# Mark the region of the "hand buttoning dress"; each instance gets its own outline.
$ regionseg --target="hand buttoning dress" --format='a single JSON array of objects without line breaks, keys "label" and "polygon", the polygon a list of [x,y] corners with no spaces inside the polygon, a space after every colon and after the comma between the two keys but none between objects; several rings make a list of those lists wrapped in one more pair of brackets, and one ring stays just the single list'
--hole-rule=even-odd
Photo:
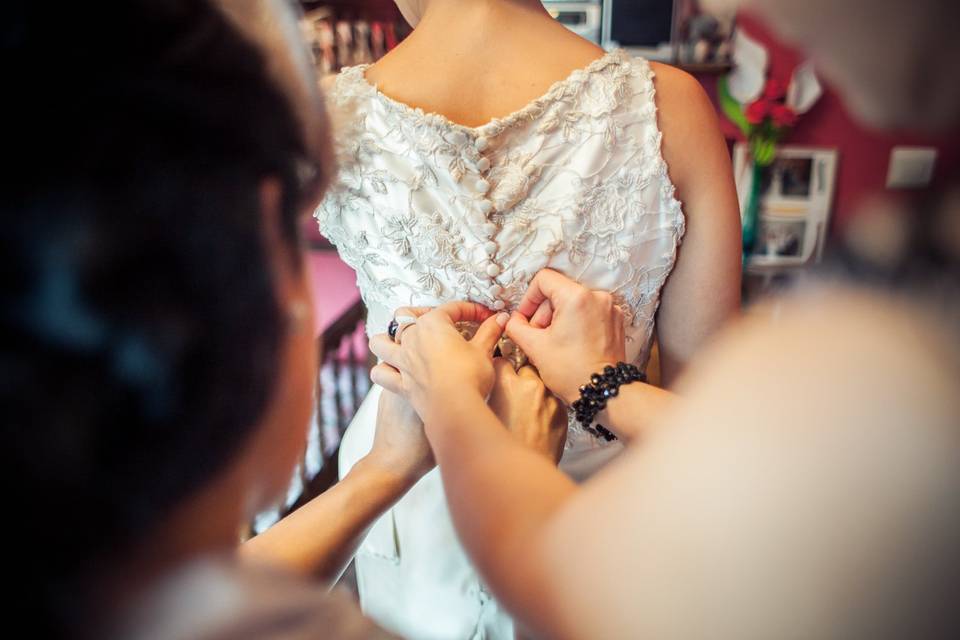
[{"label": "hand buttoning dress", "polygon": [[[384,333],[396,307],[431,306],[454,300],[470,299],[496,310],[515,308],[533,276],[545,266],[563,272],[589,287],[613,292],[626,317],[627,357],[643,369],[649,355],[661,289],[672,268],[684,228],[684,217],[661,154],[652,69],[646,61],[615,50],[558,82],[543,95],[515,113],[479,127],[466,127],[387,98],[365,79],[366,66],[347,68],[339,75],[327,96],[337,128],[339,178],[315,214],[323,234],[335,244],[343,260],[356,270],[358,285],[368,308],[368,333]],[[356,563],[361,600],[365,612],[383,626],[411,640],[514,639],[513,622],[483,586],[459,544],[449,516],[438,470],[432,471],[375,524],[358,552]],[[618,453],[622,445],[599,440],[572,423],[560,467],[578,481],[586,478]],[[340,454],[341,475],[371,448],[380,389],[374,386],[345,435]],[[588,545],[569,553],[591,553]]]}]

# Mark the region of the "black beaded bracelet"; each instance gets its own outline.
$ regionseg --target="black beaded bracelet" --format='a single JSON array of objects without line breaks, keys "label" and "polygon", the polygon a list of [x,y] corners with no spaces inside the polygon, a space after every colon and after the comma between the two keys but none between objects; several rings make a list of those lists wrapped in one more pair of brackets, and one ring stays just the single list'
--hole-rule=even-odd
[{"label": "black beaded bracelet", "polygon": [[635,365],[622,362],[618,362],[616,366],[607,365],[601,373],[594,373],[590,379],[590,383],[579,388],[580,396],[571,406],[575,413],[575,417],[585,430],[594,435],[609,441],[617,439],[615,435],[599,423],[595,427],[591,426],[597,414],[605,409],[607,400],[618,395],[620,386],[638,381],[646,383],[646,375],[642,372]]}]

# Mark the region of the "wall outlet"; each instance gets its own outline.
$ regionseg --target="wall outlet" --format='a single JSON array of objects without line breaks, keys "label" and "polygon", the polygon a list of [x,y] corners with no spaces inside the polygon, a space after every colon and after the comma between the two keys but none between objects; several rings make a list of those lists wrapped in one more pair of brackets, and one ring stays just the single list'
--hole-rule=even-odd
[{"label": "wall outlet", "polygon": [[927,187],[931,183],[937,158],[937,149],[928,147],[901,147],[892,148],[886,185],[890,189],[917,189]]}]

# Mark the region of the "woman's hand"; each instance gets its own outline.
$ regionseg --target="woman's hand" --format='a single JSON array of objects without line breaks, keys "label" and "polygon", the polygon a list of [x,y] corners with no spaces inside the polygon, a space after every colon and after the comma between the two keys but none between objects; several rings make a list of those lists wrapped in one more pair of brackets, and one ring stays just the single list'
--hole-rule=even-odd
[{"label": "woman's hand", "polygon": [[533,366],[526,365],[515,371],[513,365],[504,358],[494,358],[496,376],[488,404],[499,419],[519,442],[546,456],[555,464],[559,462],[565,444],[568,423],[566,409],[546,388]]},{"label": "woman's hand", "polygon": [[[416,322],[399,332],[399,344],[385,334],[374,336],[370,342],[371,351],[383,361],[371,371],[371,380],[387,389],[407,397],[423,421],[431,421],[443,412],[452,409],[452,400],[476,396],[485,400],[494,384],[493,350],[509,317],[505,314],[494,315],[491,311],[477,304],[465,302],[447,303],[429,311],[422,309],[399,309],[397,315],[409,315],[417,318]],[[471,340],[466,340],[455,326],[457,322],[477,322],[481,325]]]},{"label": "woman's hand", "polygon": [[406,398],[384,389],[379,402],[376,430],[372,449],[365,459],[367,463],[373,464],[406,482],[411,486],[435,466],[433,454],[423,430],[423,423]]},{"label": "woman's hand", "polygon": [[569,404],[579,397],[579,387],[587,383],[591,375],[608,365],[625,360],[625,338],[622,313],[609,293],[591,291],[553,270],[543,269],[534,277],[527,292],[506,327],[506,333],[525,353],[538,370],[547,387]]}]

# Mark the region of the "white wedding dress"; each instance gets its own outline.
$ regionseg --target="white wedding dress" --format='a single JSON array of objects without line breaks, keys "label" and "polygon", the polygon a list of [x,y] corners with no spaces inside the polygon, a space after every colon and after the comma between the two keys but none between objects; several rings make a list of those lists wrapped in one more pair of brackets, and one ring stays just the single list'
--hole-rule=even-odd
[{"label": "white wedding dress", "polygon": [[[358,285],[368,309],[368,334],[384,333],[396,307],[428,306],[459,299],[473,300],[494,309],[513,309],[536,272],[549,266],[591,287],[613,292],[625,314],[628,358],[643,368],[649,355],[661,288],[671,270],[684,229],[684,217],[662,157],[654,96],[653,72],[647,62],[615,50],[553,85],[547,93],[513,114],[472,129],[390,99],[365,80],[365,65],[343,70],[327,95],[337,129],[339,176],[316,214],[322,233],[336,245],[343,260],[356,270]],[[482,585],[457,540],[446,505],[439,473],[434,469],[376,523],[359,550],[355,563],[363,610],[384,627],[412,640],[512,639],[513,623]],[[579,481],[609,461],[622,446],[597,439],[573,423],[560,467]],[[380,388],[372,389],[344,437],[340,456],[341,476],[371,448]],[[589,543],[570,554],[591,554]]]}]

